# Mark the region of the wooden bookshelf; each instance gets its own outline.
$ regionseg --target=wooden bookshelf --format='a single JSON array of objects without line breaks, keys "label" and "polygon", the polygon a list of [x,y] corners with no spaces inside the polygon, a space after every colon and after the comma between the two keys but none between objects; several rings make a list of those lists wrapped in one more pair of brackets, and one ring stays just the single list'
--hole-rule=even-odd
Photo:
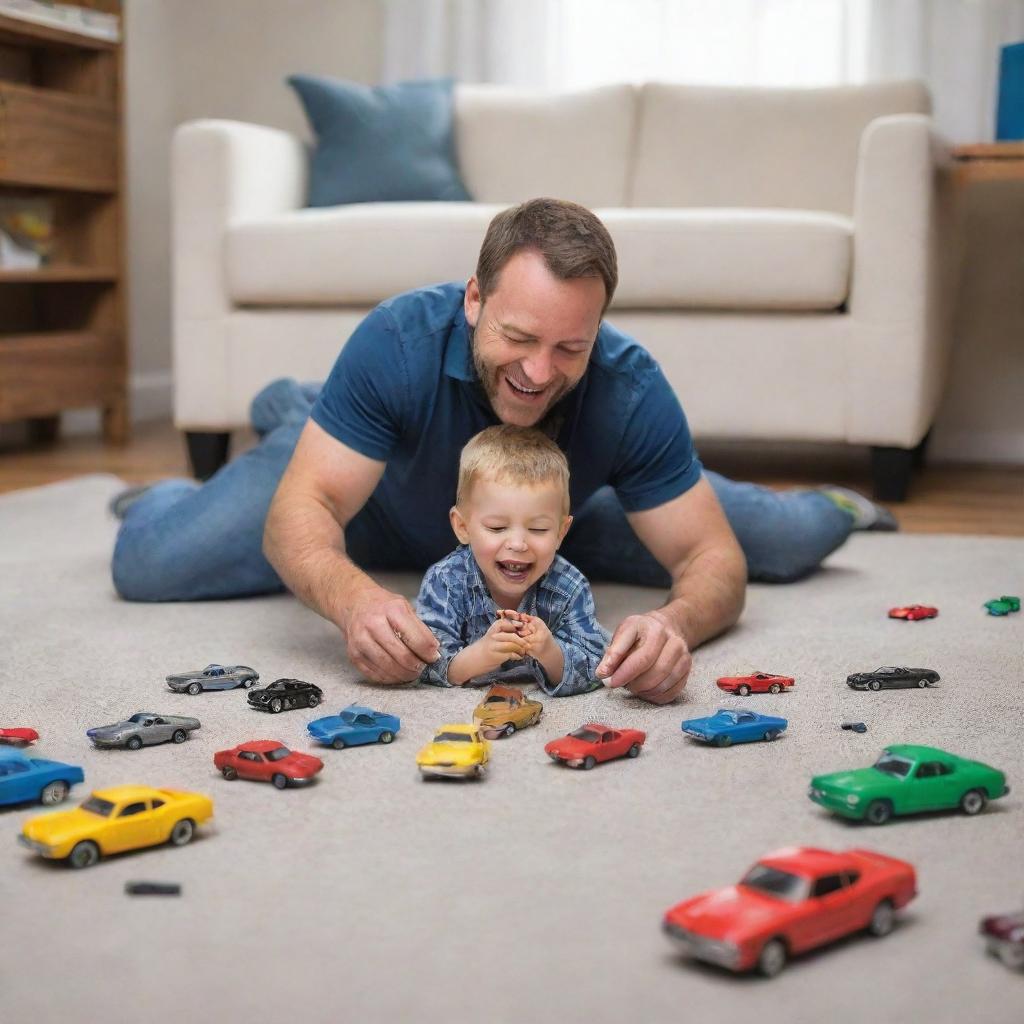
[{"label": "wooden bookshelf", "polygon": [[[36,270],[0,268],[0,422],[32,420],[35,436],[55,436],[63,410],[100,407],[105,440],[123,444],[128,435],[125,279],[123,249],[123,58],[121,44],[77,34],[61,28],[38,25],[0,14],[0,196],[49,199],[54,208],[54,246],[50,261]],[[77,5],[121,15],[121,0],[76,0]]]}]

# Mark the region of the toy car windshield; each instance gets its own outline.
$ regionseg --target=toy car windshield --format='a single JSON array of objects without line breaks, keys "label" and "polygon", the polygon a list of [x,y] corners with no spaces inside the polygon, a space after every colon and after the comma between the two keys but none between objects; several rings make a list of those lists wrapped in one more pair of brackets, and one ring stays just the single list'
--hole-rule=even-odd
[{"label": "toy car windshield", "polygon": [[80,805],[81,809],[95,814],[102,817],[109,817],[114,809],[115,805],[112,802],[93,796],[85,801]]},{"label": "toy car windshield", "polygon": [[282,746],[266,753],[265,756],[268,761],[275,762],[283,759],[289,756],[291,752],[288,748]]},{"label": "toy car windshield", "polygon": [[454,732],[442,732],[435,735],[433,742],[439,743],[442,742],[469,742],[473,739],[469,734]]},{"label": "toy car windshield", "polygon": [[483,703],[488,704],[501,704],[510,703],[509,698],[498,695],[487,697]]},{"label": "toy car windshield", "polygon": [[769,866],[759,864],[752,867],[739,884],[771,896],[775,896],[788,902],[798,902],[806,897],[808,885],[804,878]]},{"label": "toy car windshield", "polygon": [[887,753],[883,753],[873,766],[878,770],[903,777],[907,776],[913,766],[912,762],[906,760]]},{"label": "toy car windshield", "polygon": [[737,713],[729,711],[721,710],[716,713],[716,717],[724,721],[735,723],[739,722],[739,717]]},{"label": "toy car windshield", "polygon": [[597,742],[599,738],[599,735],[593,731],[585,728],[582,728],[570,733],[570,736],[584,740],[588,742]]},{"label": "toy car windshield", "polygon": [[222,666],[215,664],[209,664],[203,671],[204,674],[213,675],[217,675],[224,674],[224,670]]}]

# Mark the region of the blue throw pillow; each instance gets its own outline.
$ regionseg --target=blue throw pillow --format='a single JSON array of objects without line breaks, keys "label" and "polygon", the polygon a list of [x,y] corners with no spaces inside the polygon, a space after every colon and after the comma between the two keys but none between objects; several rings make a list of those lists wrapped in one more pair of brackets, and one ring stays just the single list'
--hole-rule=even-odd
[{"label": "blue throw pillow", "polygon": [[317,207],[366,202],[429,200],[465,201],[470,199],[456,169],[454,153],[452,80],[426,80],[371,87],[342,80],[294,74],[286,80],[298,93],[317,139],[310,170],[308,206]]}]

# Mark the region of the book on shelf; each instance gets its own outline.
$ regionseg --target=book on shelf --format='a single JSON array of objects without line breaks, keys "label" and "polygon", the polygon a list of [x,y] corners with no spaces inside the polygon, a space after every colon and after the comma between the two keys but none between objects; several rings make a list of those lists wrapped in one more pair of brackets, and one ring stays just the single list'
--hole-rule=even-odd
[{"label": "book on shelf", "polygon": [[112,42],[120,42],[120,16],[64,3],[46,2],[42,0],[0,0],[0,15]]}]

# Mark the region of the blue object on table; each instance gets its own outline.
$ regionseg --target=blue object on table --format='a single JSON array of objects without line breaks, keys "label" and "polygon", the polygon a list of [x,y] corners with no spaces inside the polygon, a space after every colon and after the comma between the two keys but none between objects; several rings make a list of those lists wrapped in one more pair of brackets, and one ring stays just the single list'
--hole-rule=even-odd
[{"label": "blue object on table", "polygon": [[697,740],[719,746],[726,746],[736,743],[775,739],[787,728],[787,719],[744,710],[722,709],[709,717],[685,720],[680,724],[683,733]]},{"label": "blue object on table", "polygon": [[[13,752],[0,752],[0,805],[33,802],[56,803],[63,799],[72,785],[85,781],[82,767],[64,764],[60,762],[37,758],[30,758],[22,754]],[[63,794],[56,799],[44,799],[44,791],[53,783],[64,783]],[[59,793],[59,787],[55,787],[50,794]]]},{"label": "blue object on table", "polygon": [[312,738],[322,744],[338,748],[379,742],[390,743],[400,728],[400,719],[396,716],[375,711],[367,707],[351,704],[336,715],[316,719],[308,724],[307,730]]},{"label": "blue object on table", "polygon": [[996,133],[996,141],[1024,140],[1024,42],[1002,47],[1001,52]]},{"label": "blue object on table", "polygon": [[453,83],[451,79],[414,81],[373,87],[336,79],[297,74],[286,79],[300,97],[317,139],[310,166],[308,206],[317,207],[369,202],[414,201],[466,201],[470,199],[456,168],[453,127]]}]

